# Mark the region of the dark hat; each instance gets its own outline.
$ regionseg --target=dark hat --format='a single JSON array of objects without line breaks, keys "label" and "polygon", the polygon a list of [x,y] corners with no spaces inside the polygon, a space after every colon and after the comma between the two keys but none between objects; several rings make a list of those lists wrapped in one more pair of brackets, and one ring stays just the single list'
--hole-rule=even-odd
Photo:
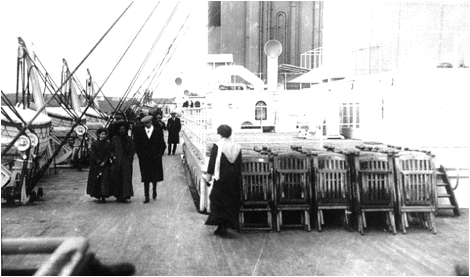
[{"label": "dark hat", "polygon": [[152,119],[153,117],[149,115],[144,117],[141,119],[142,124],[143,123],[152,122]]}]

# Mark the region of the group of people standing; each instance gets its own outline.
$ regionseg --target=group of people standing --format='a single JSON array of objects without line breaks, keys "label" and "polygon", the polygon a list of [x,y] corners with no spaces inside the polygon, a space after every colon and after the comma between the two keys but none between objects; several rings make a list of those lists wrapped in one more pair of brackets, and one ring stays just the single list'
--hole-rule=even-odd
[{"label": "group of people standing", "polygon": [[[110,143],[107,139],[108,130],[104,129],[98,130],[98,140],[91,144],[91,160],[87,188],[87,194],[104,202],[107,197],[115,196],[119,202],[125,202],[134,195],[132,181],[133,163],[134,153],[138,155],[141,177],[141,181],[144,185],[145,204],[150,202],[150,183],[152,183],[152,199],[157,199],[157,183],[164,180],[162,158],[167,147],[164,138],[164,130],[168,130],[168,155],[175,154],[176,147],[179,142],[179,133],[182,125],[174,112],[165,124],[162,120],[162,113],[151,114],[140,119],[141,125],[137,125],[133,132],[132,137],[128,135],[129,131],[127,122],[121,121],[117,122],[117,134],[113,136]],[[240,202],[242,179],[242,154],[240,145],[231,140],[232,128],[227,125],[220,125],[217,130],[221,140],[216,142],[212,148],[207,169],[206,182],[213,185],[210,197],[210,214],[205,224],[218,226],[214,234],[223,236],[229,228],[238,230],[238,214],[240,207]]]},{"label": "group of people standing", "polygon": [[176,148],[179,143],[179,133],[181,129],[181,123],[175,112],[171,112],[171,118],[169,118],[166,125],[162,120],[162,113],[158,111],[152,115],[147,115],[140,119],[140,124],[136,125],[131,135],[129,135],[129,124],[125,121],[117,121],[109,128],[117,132],[108,140],[109,131],[103,128],[97,131],[98,140],[92,143],[90,154],[90,167],[87,185],[87,194],[98,199],[102,202],[106,202],[106,198],[112,196],[116,197],[117,201],[125,203],[134,195],[132,182],[133,164],[134,155],[137,154],[139,161],[141,180],[144,185],[145,198],[144,203],[149,203],[150,197],[149,192],[150,182],[153,186],[153,191],[152,198],[157,199],[157,183],[163,181],[163,170],[162,157],[166,148],[166,144],[164,140],[164,130],[168,130],[168,154],[175,154]]}]

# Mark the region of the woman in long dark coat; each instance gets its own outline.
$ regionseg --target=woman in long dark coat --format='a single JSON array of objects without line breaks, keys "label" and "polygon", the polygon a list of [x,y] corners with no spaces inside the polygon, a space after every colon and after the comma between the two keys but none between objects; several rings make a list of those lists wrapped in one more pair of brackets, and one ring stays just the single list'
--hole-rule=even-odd
[{"label": "woman in long dark coat", "polygon": [[229,125],[220,125],[217,130],[218,134],[221,135],[221,139],[213,146],[208,166],[206,181],[214,180],[213,187],[210,196],[210,214],[205,224],[219,226],[213,234],[222,235],[225,233],[227,228],[239,230],[239,215],[241,190],[242,180],[241,176],[242,164],[241,146],[233,142],[230,138],[232,130]]},{"label": "woman in long dark coat", "polygon": [[111,151],[111,144],[106,140],[107,134],[107,130],[103,128],[97,131],[98,140],[91,144],[90,157],[90,168],[88,177],[87,188],[87,193],[92,197],[98,198],[104,203],[106,198],[110,196],[110,192],[109,185],[110,187],[109,179],[110,165],[109,160],[112,154]]},{"label": "woman in long dark coat", "polygon": [[135,152],[133,141],[128,135],[128,130],[127,123],[121,121],[118,125],[118,134],[113,137],[112,142],[112,148],[114,155],[114,161],[111,167],[112,181],[112,188],[113,194],[119,202],[124,202],[132,196],[134,195],[132,182],[133,164],[133,159]]}]

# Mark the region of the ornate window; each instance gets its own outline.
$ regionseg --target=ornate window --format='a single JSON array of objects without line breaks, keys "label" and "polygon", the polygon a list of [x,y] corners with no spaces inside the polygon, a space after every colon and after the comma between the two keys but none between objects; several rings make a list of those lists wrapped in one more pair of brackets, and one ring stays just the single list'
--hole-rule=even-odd
[{"label": "ornate window", "polygon": [[265,102],[263,101],[258,101],[255,106],[255,120],[266,120],[267,118],[267,106]]}]

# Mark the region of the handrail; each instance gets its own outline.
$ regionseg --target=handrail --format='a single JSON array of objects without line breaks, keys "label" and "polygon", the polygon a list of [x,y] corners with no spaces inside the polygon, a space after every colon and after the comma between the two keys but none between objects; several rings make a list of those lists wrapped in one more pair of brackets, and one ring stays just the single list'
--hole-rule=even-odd
[{"label": "handrail", "polygon": [[207,144],[207,131],[210,130],[212,125],[210,121],[210,115],[209,117],[210,109],[208,108],[185,108],[182,112],[182,117],[184,121],[184,131],[191,135],[191,142],[196,148],[202,156],[206,156]]},{"label": "handrail", "polygon": [[[469,177],[470,176],[466,175],[461,176],[460,173],[461,169],[463,171],[467,171],[470,169],[466,168],[448,168],[441,165],[440,169],[444,174],[447,180],[450,182],[450,179],[457,179],[456,182],[455,186],[451,186],[452,190],[456,190],[458,188],[460,179],[468,179]],[[457,176],[449,176],[448,170],[449,171],[456,171]]]},{"label": "handrail", "polygon": [[30,238],[2,239],[1,245],[2,255],[36,254],[52,253],[48,260],[36,271],[35,276],[50,276],[67,275],[69,276],[75,274],[80,265],[84,259],[89,246],[88,240],[83,237],[71,237],[69,238]]}]

